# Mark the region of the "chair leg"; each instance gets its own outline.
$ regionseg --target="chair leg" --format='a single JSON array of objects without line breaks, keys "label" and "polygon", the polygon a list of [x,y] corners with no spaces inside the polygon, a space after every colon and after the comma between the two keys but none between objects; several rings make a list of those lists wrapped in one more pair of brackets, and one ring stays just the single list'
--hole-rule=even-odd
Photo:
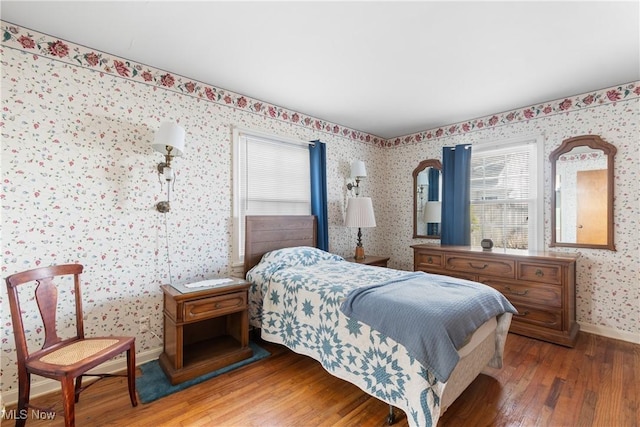
[{"label": "chair leg", "polygon": [[127,352],[127,368],[128,386],[130,397],[131,402],[133,407],[137,406],[137,400],[135,388],[135,373],[136,369],[135,360],[135,344],[136,343],[132,342],[131,346]]},{"label": "chair leg", "polygon": [[82,386],[82,374],[75,379],[75,394],[74,392],[75,398],[75,403],[78,403]]},{"label": "chair leg", "polygon": [[63,403],[65,423],[65,427],[75,427],[75,396],[74,377],[65,377],[61,379],[63,399]]},{"label": "chair leg", "polygon": [[28,406],[30,394],[30,373],[25,370],[19,372],[19,383],[18,400],[16,420],[15,427],[21,427],[25,426],[28,415]]}]

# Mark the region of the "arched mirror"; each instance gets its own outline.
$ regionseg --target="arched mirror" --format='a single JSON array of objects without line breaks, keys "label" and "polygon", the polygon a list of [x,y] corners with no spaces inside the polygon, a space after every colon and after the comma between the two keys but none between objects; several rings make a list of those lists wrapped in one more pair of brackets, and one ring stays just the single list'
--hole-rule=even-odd
[{"label": "arched mirror", "polygon": [[413,172],[413,196],[414,200],[413,213],[413,238],[440,238],[441,206],[441,188],[442,179],[441,175],[442,165],[439,160],[431,159],[421,161]]},{"label": "arched mirror", "polygon": [[613,201],[614,159],[616,148],[595,135],[584,135],[564,140],[559,147],[550,154],[552,183],[551,246],[598,248],[615,250],[613,238]]}]

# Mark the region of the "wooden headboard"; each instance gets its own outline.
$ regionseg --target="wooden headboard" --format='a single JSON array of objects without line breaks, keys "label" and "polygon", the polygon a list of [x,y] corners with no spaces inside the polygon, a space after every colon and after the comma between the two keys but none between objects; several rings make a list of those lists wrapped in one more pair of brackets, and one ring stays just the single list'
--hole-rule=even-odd
[{"label": "wooden headboard", "polygon": [[317,218],[313,215],[303,215],[295,216],[289,215],[287,216],[246,216],[245,233],[244,275],[259,262],[265,253],[277,249],[299,246],[306,246],[317,247]]}]

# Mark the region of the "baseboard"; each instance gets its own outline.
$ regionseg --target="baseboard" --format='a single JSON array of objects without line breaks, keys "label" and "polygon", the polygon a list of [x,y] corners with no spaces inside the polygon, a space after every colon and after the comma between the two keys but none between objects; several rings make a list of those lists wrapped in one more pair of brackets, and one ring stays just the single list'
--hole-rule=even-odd
[{"label": "baseboard", "polygon": [[611,338],[625,341],[637,344],[640,344],[640,334],[636,334],[615,329],[601,326],[578,322],[582,331]]},{"label": "baseboard", "polygon": [[[54,392],[61,392],[60,382],[49,379],[45,379],[37,382],[32,381],[30,397],[32,398]],[[123,357],[103,363],[98,369],[92,372],[113,373],[126,370],[126,358]],[[158,359],[162,351],[162,346],[140,353],[136,353],[136,365],[138,366],[152,360]],[[7,406],[16,404],[18,400],[18,391],[17,388],[2,393],[2,405]],[[85,382],[90,382],[91,378],[87,378]]]}]

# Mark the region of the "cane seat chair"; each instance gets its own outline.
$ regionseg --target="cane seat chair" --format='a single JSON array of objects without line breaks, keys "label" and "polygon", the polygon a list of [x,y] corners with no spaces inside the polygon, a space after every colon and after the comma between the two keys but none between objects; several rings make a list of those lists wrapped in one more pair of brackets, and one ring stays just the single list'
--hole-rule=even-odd
[{"label": "cane seat chair", "polygon": [[[84,267],[78,263],[54,266],[38,268],[10,275],[5,279],[7,288],[17,353],[18,377],[19,385],[17,414],[26,414],[29,407],[34,408],[29,402],[31,373],[37,375],[60,381],[62,390],[65,426],[75,426],[75,404],[79,399],[79,393],[94,383],[82,386],[82,376],[96,376],[100,378],[115,376],[127,376],[131,405],[138,406],[135,391],[135,337],[84,337],[82,304],[80,289],[80,276]],[[45,332],[44,343],[40,350],[30,352],[28,348],[20,302],[21,295],[17,287],[29,283],[35,286],[35,298]],[[67,289],[66,293],[73,292],[75,303],[75,335],[64,339],[59,337],[56,322],[56,315],[58,303],[58,291],[71,287],[71,281],[74,289]],[[126,351],[127,365],[127,374],[118,375],[86,373],[90,370]],[[17,417],[15,426],[23,426],[26,422],[26,417]],[[27,295],[22,295],[25,304]],[[54,285],[54,278],[60,284]]]}]

